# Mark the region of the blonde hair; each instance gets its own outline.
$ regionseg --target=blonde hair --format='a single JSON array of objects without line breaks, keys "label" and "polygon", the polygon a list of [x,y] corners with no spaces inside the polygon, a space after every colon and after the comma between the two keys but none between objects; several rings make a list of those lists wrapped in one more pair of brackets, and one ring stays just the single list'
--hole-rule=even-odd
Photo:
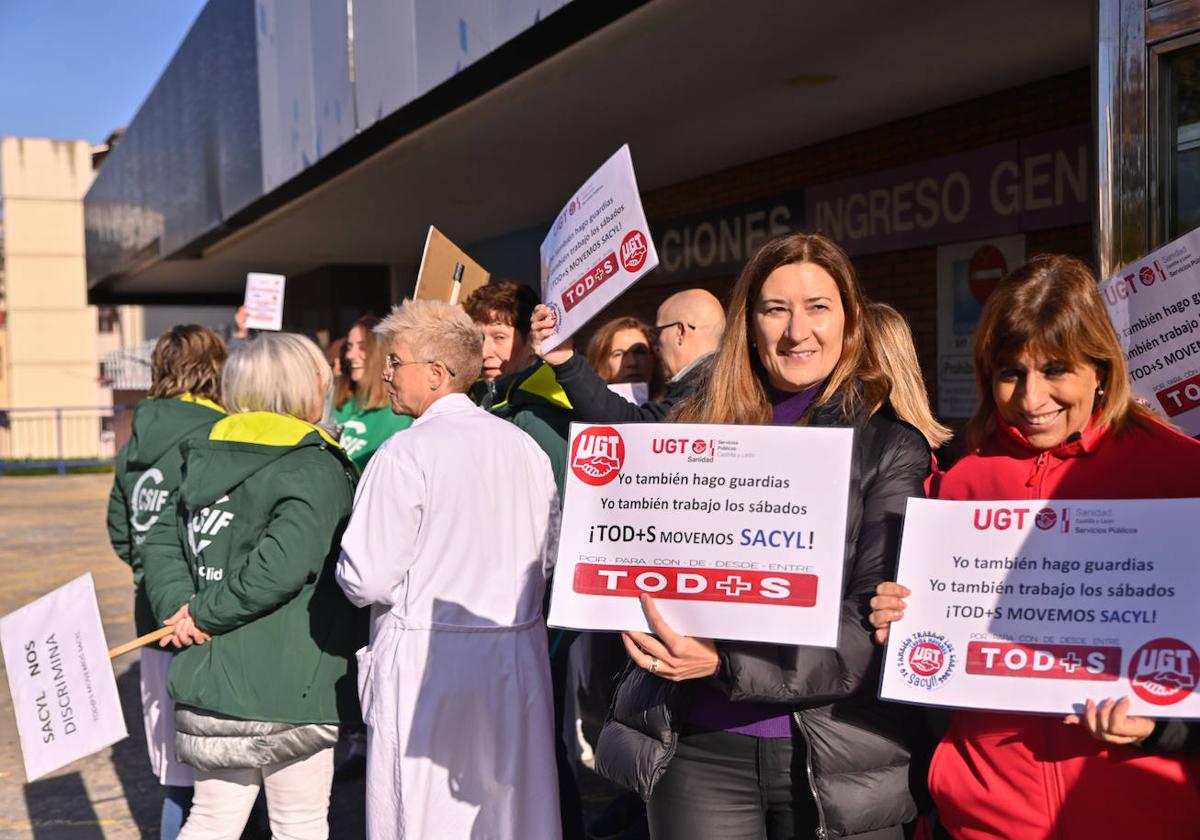
[{"label": "blonde hair", "polygon": [[[322,414],[324,398],[332,383],[332,371],[322,352],[313,341],[299,334],[264,332],[239,347],[228,360],[223,371],[222,384],[225,406],[230,413],[263,411],[292,416],[307,421]],[[319,387],[314,389],[314,381],[319,381]]]},{"label": "blonde hair", "polygon": [[398,338],[406,343],[420,358],[409,361],[440,361],[450,373],[451,391],[465,393],[481,374],[483,341],[481,330],[462,307],[435,300],[405,300],[375,327],[375,332],[382,338],[385,351]]},{"label": "blonde hair", "polygon": [[188,394],[221,402],[221,369],[229,353],[224,342],[213,330],[197,325],[178,325],[169,329],[156,342],[151,359],[152,384],[148,395],[155,398],[170,398]]},{"label": "blonde hair", "polygon": [[1080,259],[1066,255],[1045,254],[1036,256],[1002,280],[985,304],[975,333],[973,353],[980,403],[976,413],[968,424],[968,445],[975,450],[991,432],[997,408],[992,388],[995,372],[1028,350],[1045,358],[1076,367],[1089,364],[1096,368],[1099,384],[1095,405],[1097,426],[1109,426],[1119,435],[1132,424],[1154,419],[1153,412],[1132,398],[1127,366],[1122,346],[1110,319],[1093,273]]},{"label": "blonde hair", "polygon": [[931,449],[938,449],[952,438],[951,430],[937,421],[933,416],[909,324],[902,314],[886,303],[869,302],[866,307],[866,328],[868,343],[880,369],[890,381],[889,401],[897,417],[918,429],[928,441]]},{"label": "blonde hair", "polygon": [[783,265],[811,263],[826,271],[837,285],[844,312],[842,354],[812,405],[819,406],[837,397],[843,414],[852,419],[863,406],[873,414],[885,401],[888,388],[886,376],[880,371],[866,345],[863,326],[864,297],[850,259],[834,241],[821,234],[792,233],[772,239],[760,247],[745,266],[733,290],[726,315],[726,328],[713,360],[707,384],[679,405],[673,419],[684,422],[762,425],[771,422],[772,410],[765,388],[766,374],[757,353],[752,348],[752,309],[768,276]]}]

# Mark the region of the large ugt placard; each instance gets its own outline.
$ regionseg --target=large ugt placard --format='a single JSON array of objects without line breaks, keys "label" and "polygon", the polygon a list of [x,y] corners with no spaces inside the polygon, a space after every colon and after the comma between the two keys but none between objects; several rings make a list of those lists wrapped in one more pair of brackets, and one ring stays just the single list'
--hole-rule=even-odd
[{"label": "large ugt placard", "polygon": [[1080,711],[1086,701],[1128,696],[1134,714],[1152,717],[1200,717],[1197,604],[1200,600],[1200,566],[1196,561],[1195,523],[1200,519],[1200,500],[1026,500],[974,502],[909,499],[896,579],[911,590],[903,620],[891,625],[881,690],[884,699],[961,708],[1056,714]]},{"label": "large ugt placard", "polygon": [[623,424],[604,426],[572,424],[564,511],[549,619],[550,625],[591,630],[649,630],[638,597],[653,595],[665,620],[678,632],[695,636],[833,647],[838,640],[852,437],[850,429],[680,424]]}]

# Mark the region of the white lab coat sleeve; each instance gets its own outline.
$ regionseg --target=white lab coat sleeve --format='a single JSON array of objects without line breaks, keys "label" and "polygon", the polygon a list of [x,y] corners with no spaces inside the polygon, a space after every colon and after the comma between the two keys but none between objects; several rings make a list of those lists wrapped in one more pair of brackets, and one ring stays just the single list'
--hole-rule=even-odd
[{"label": "white lab coat sleeve", "polygon": [[360,607],[376,604],[391,606],[396,603],[407,573],[417,557],[419,539],[424,517],[426,486],[424,474],[411,452],[403,448],[385,446],[375,453],[366,470],[357,492],[352,516],[342,539],[340,556],[336,570],[337,581],[350,601]]},{"label": "white lab coat sleeve", "polygon": [[549,580],[556,564],[561,522],[560,500],[553,480],[551,480],[548,493],[549,515],[546,528],[545,541],[543,548],[543,570],[545,578]]}]

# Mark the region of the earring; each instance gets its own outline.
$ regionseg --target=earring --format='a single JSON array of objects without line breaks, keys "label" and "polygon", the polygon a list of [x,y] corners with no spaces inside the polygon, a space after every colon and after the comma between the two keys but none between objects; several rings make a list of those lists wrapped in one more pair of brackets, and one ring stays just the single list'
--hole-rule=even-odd
[{"label": "earring", "polygon": [[1098,386],[1096,393],[1097,397],[1103,397],[1106,392],[1102,386]]}]

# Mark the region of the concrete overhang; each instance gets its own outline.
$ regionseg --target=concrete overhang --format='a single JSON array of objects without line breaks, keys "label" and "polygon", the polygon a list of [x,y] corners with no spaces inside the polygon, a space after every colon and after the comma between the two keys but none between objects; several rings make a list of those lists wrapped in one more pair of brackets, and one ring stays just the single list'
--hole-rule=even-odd
[{"label": "concrete overhang", "polygon": [[[1005,3],[808,3],[750,0],[734,3],[652,0],[561,49],[536,27],[429,93],[364,131],[280,187],[165,259],[149,259],[132,270],[98,279],[89,293],[93,302],[213,300],[239,294],[248,270],[297,274],[325,264],[367,263],[412,266],[418,263],[427,228],[433,223],[463,246],[548,222],[578,185],[621,144],[629,142],[643,193],[758,159],[1089,65],[1093,48],[1092,3],[1085,0],[1011,0]],[[530,54],[547,56],[525,70]]]}]

